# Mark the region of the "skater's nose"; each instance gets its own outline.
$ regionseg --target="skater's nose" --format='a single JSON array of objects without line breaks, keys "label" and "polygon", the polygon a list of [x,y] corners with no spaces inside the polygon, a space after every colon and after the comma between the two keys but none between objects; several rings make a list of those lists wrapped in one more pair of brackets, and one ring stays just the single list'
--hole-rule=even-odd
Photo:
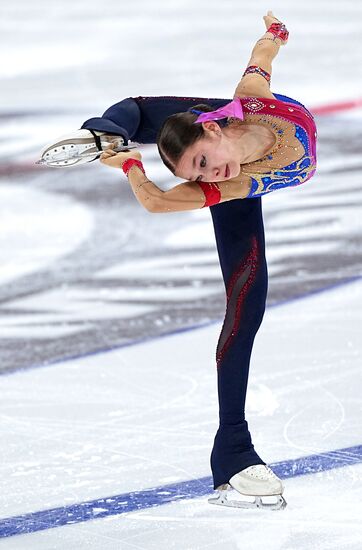
[{"label": "skater's nose", "polygon": [[207,170],[206,170],[204,175],[205,177],[205,181],[213,181],[216,179],[223,179],[219,177],[221,176],[221,172],[220,168],[216,167],[212,167],[211,169]]}]

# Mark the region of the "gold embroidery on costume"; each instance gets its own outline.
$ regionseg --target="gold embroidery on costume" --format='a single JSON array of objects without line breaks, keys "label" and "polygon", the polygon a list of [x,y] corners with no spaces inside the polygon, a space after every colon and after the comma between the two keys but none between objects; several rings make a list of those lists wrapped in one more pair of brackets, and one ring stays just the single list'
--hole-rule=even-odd
[{"label": "gold embroidery on costume", "polygon": [[313,158],[305,155],[297,161],[281,169],[273,170],[263,174],[249,173],[247,171],[243,171],[244,174],[251,176],[252,180],[250,195],[254,196],[261,193],[267,193],[276,189],[287,186],[293,186],[301,184],[311,177],[311,172],[316,171],[316,165]]},{"label": "gold embroidery on costume", "polygon": [[[305,128],[297,124],[286,121],[287,125],[279,123],[264,114],[259,120],[255,120],[256,115],[253,112],[252,116],[256,122],[268,123],[268,125],[273,131],[276,141],[271,151],[262,158],[247,164],[241,166],[243,174],[249,176],[251,180],[251,185],[248,197],[256,197],[280,188],[299,185],[311,178],[316,169],[316,159],[310,155],[308,137]],[[284,168],[283,161],[285,162]]]}]

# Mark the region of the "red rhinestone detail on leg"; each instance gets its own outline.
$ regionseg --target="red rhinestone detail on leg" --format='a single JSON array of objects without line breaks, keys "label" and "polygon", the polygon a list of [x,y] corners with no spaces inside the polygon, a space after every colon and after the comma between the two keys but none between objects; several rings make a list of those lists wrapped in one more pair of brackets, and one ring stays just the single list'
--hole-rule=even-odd
[{"label": "red rhinestone detail on leg", "polygon": [[[235,285],[246,270],[250,271],[247,279],[243,285],[237,299],[233,324],[228,336],[220,351],[218,348],[216,355],[217,368],[219,368],[225,353],[231,344],[234,337],[239,328],[243,305],[247,294],[255,279],[258,263],[258,248],[256,239],[254,236],[252,243],[252,248],[246,259],[233,275],[231,278],[227,288],[227,305],[226,310],[228,313],[228,308],[230,304],[230,299]],[[219,341],[224,330],[227,313],[226,314]]]}]

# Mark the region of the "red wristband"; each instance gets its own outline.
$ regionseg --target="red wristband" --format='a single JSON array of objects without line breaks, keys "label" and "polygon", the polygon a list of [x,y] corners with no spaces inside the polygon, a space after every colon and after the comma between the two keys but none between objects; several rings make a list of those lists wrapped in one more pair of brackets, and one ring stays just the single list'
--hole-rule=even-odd
[{"label": "red wristband", "polygon": [[136,166],[141,169],[144,174],[145,174],[145,171],[142,163],[140,160],[131,158],[127,158],[122,164],[121,167],[124,172],[128,178],[128,176],[129,170],[134,166]]},{"label": "red wristband", "polygon": [[202,182],[198,182],[205,195],[206,199],[205,205],[204,203],[203,207],[204,207],[213,205],[219,203],[221,198],[221,194],[218,186],[217,183]]}]

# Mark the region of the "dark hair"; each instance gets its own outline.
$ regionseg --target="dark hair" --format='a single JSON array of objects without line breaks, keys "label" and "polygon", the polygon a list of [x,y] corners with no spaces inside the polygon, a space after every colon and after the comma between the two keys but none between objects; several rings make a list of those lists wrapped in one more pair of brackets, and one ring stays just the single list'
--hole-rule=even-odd
[{"label": "dark hair", "polygon": [[[157,145],[160,156],[165,165],[173,174],[175,173],[176,165],[188,147],[192,146],[195,142],[205,136],[205,133],[202,124],[194,124],[199,115],[191,112],[192,108],[204,112],[210,112],[216,109],[206,104],[201,104],[190,107],[189,111],[174,114],[170,116],[165,120],[158,133],[157,138]],[[223,128],[228,122],[224,119],[215,121]]]}]

